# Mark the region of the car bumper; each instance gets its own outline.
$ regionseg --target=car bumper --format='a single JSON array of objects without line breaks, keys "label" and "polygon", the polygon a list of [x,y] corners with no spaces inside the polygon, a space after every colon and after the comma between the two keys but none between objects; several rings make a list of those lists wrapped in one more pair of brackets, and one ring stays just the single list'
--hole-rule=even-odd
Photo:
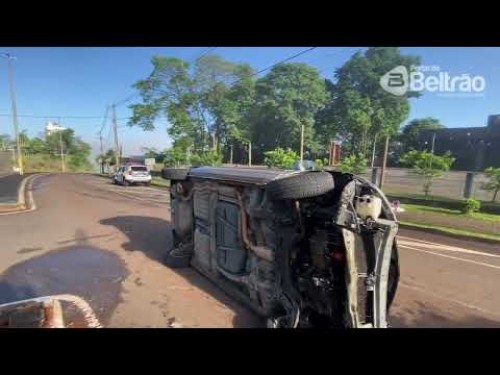
[{"label": "car bumper", "polygon": [[134,176],[132,177],[125,177],[125,179],[126,181],[134,183],[135,182],[150,182],[151,180],[151,176]]}]

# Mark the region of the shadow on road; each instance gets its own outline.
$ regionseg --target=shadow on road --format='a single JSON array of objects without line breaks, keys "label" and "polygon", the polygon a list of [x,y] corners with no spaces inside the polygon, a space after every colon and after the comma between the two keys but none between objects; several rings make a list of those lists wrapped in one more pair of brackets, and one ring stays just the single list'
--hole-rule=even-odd
[{"label": "shadow on road", "polygon": [[[122,248],[126,251],[142,251],[151,259],[163,264],[163,260],[172,244],[171,227],[171,222],[162,219],[140,216],[119,216],[99,221],[103,225],[112,225],[127,235],[129,242],[122,244]],[[242,328],[261,327],[265,324],[261,319],[233,299],[209,280],[191,268],[185,269],[172,269],[178,274],[187,280],[193,285],[209,294],[223,304],[230,308],[235,314],[233,321],[234,327]]]},{"label": "shadow on road", "polygon": [[396,311],[392,311],[389,318],[390,326],[396,328],[500,328],[500,322],[488,319],[479,315],[471,314],[460,317],[454,316],[449,316],[443,313],[438,313],[429,309],[425,302],[414,301],[410,305],[403,308],[398,307]]},{"label": "shadow on road", "polygon": [[9,268],[0,276],[0,304],[37,297],[59,294],[71,294],[81,297],[87,301],[103,324],[107,324],[115,308],[121,301],[122,281],[127,277],[128,273],[121,259],[111,252],[83,245],[78,245],[54,250],[42,255],[28,259]]}]

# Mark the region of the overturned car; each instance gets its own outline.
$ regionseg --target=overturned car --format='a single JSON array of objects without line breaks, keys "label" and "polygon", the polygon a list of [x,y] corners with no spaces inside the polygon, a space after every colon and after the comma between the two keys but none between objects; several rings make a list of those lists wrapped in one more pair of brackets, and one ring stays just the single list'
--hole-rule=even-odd
[{"label": "overturned car", "polygon": [[399,278],[398,252],[395,238],[398,226],[396,218],[384,194],[374,185],[361,177],[335,171],[290,171],[250,168],[197,167],[188,169],[163,168],[162,177],[171,180],[170,188],[173,231],[173,248],[169,250],[166,260],[168,266],[175,268],[191,266],[213,281],[228,293],[266,318],[268,327],[369,327],[380,328],[387,327],[387,312],[394,298]]}]

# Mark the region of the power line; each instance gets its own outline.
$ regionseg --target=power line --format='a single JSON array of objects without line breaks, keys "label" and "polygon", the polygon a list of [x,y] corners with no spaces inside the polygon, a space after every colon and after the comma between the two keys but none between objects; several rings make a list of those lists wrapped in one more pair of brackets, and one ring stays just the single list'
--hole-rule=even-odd
[{"label": "power line", "polygon": [[252,76],[258,75],[276,66],[287,62],[300,56],[317,48],[318,47],[311,47],[298,53],[290,57],[284,59],[276,63],[272,64],[272,65],[261,70],[251,75]]},{"label": "power line", "polygon": [[[115,106],[119,106],[128,102],[140,95],[140,91],[136,91],[125,98],[115,103]],[[191,63],[195,63],[201,58],[209,53],[213,52],[217,47],[210,47],[203,51],[196,57],[191,61]],[[149,78],[148,78],[144,81],[149,82]]]},{"label": "power line", "polygon": [[234,85],[240,82],[245,78],[253,77],[258,75],[266,71],[271,69],[276,66],[287,62],[313,50],[317,48],[318,47],[311,47],[307,49],[299,52],[294,55],[279,61],[271,65],[252,74],[248,77],[246,77],[238,79],[231,83],[231,85]]},{"label": "power line", "polygon": [[[51,119],[103,119],[103,116],[56,116],[52,116],[30,115],[19,115],[19,114],[16,116],[21,117],[30,118]],[[0,114],[1,117],[10,117],[11,115],[12,114],[7,114],[1,113],[3,114]],[[131,118],[129,117],[125,117],[121,118],[117,118],[117,120],[127,120]]]},{"label": "power line", "polygon": [[105,114],[104,117],[102,125],[99,133],[101,134],[106,124],[109,108],[109,106],[106,106]]}]

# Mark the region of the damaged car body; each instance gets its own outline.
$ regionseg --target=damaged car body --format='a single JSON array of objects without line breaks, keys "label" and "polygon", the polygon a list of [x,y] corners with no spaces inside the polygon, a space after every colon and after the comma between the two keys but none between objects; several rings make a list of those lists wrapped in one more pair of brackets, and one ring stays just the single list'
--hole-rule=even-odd
[{"label": "damaged car body", "polygon": [[374,185],[361,177],[336,171],[289,171],[266,169],[210,167],[195,167],[188,169],[163,168],[162,177],[171,181],[170,189],[173,231],[173,245],[166,258],[166,264],[173,268],[191,266],[217,284],[229,294],[266,318],[268,328],[295,327],[387,328],[387,312],[394,298],[399,278],[398,250],[395,237],[398,229],[397,220],[385,195]]}]

